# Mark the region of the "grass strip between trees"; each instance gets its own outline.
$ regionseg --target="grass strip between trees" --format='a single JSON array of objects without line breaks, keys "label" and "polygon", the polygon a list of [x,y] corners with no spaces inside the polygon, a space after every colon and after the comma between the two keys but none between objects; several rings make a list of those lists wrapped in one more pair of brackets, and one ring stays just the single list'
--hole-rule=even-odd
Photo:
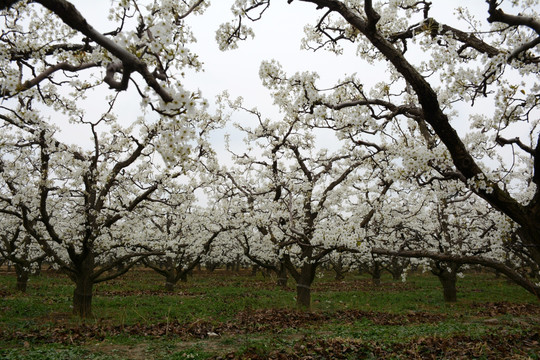
[{"label": "grass strip between trees", "polygon": [[69,281],[61,275],[49,271],[32,278],[26,295],[16,292],[14,275],[2,269],[0,276],[0,359],[144,359],[149,357],[167,359],[449,359],[491,358],[504,359],[538,359],[540,355],[540,304],[522,289],[490,273],[471,273],[459,282],[458,303],[450,304],[442,302],[442,291],[436,277],[425,274],[413,274],[406,283],[383,278],[381,286],[374,286],[366,276],[350,274],[342,281],[335,281],[329,273],[316,280],[314,288],[313,311],[301,312],[294,308],[294,289],[279,289],[272,278],[225,271],[199,272],[172,291],[165,291],[158,275],[144,269],[135,269],[123,277],[99,286],[96,290],[94,318],[84,321],[71,315]]}]

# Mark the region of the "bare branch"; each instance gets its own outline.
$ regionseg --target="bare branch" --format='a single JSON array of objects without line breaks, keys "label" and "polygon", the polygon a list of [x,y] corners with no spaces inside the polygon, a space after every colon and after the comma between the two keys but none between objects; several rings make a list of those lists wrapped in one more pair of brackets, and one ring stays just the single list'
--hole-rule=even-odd
[{"label": "bare branch", "polygon": [[34,86],[35,86],[45,79],[52,75],[55,72],[61,70],[75,72],[93,67],[101,66],[100,64],[95,62],[85,63],[78,65],[73,65],[66,62],[63,62],[56,65],[50,67],[34,78],[34,79],[26,81],[21,85],[21,91],[27,90]]}]

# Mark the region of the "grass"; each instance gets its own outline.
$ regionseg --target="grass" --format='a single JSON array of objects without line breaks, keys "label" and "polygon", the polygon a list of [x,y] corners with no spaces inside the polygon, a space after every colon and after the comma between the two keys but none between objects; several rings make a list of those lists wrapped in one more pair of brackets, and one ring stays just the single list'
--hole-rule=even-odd
[{"label": "grass", "polygon": [[[319,353],[319,358],[353,358],[359,354],[376,358],[407,358],[406,350],[395,346],[409,342],[420,352],[433,351],[435,340],[442,348],[441,341],[478,341],[474,351],[487,352],[495,350],[485,345],[487,337],[497,334],[523,342],[522,336],[538,333],[540,320],[540,306],[535,298],[519,287],[489,273],[471,273],[458,281],[458,303],[447,304],[442,301],[442,290],[436,277],[426,274],[411,274],[406,283],[392,281],[390,277],[383,277],[381,287],[373,286],[368,277],[350,273],[344,281],[334,281],[330,273],[318,278],[312,288],[313,313],[303,314],[294,311],[294,287],[286,291],[274,285],[274,279],[223,271],[199,272],[172,292],[163,291],[163,279],[153,272],[137,268],[121,278],[96,286],[93,302],[93,318],[83,321],[70,315],[72,284],[65,276],[48,271],[30,279],[27,295],[15,292],[15,275],[3,269],[0,273],[0,359],[202,359],[233,354],[238,358],[264,358],[279,351],[290,355],[295,351],[300,359],[303,352]],[[538,358],[538,342],[529,339],[530,345],[522,350],[511,346],[501,350],[500,357],[514,350],[523,358]]]}]

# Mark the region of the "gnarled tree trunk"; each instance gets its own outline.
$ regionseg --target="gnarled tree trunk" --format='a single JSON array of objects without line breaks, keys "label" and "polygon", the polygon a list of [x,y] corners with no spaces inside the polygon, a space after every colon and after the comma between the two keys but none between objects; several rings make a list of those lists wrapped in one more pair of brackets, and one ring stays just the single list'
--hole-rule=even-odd
[{"label": "gnarled tree trunk", "polygon": [[165,285],[164,287],[166,291],[173,291],[177,281],[176,278],[175,274],[176,275],[174,271],[168,271],[166,277]]},{"label": "gnarled tree trunk", "polygon": [[343,265],[341,258],[340,258],[336,261],[331,261],[331,265],[333,270],[335,273],[335,279],[336,281],[340,281],[344,279],[345,277],[346,270],[344,266]]},{"label": "gnarled tree trunk", "polygon": [[[311,286],[315,277],[317,264],[306,263],[301,266],[300,271],[295,270],[290,272],[292,273],[294,278],[295,278],[297,291],[296,302],[297,308],[301,310],[311,310]],[[289,269],[292,264],[288,264]]]},{"label": "gnarled tree trunk", "polygon": [[409,265],[403,263],[403,259],[400,260],[400,258],[396,256],[393,256],[390,261],[390,264],[385,268],[391,273],[393,281],[400,281],[405,270],[406,265]]},{"label": "gnarled tree trunk", "polygon": [[456,263],[439,262],[435,262],[432,268],[431,272],[438,277],[440,282],[443,287],[443,297],[445,302],[457,302],[457,289],[456,285],[457,281],[457,274],[461,265]]}]

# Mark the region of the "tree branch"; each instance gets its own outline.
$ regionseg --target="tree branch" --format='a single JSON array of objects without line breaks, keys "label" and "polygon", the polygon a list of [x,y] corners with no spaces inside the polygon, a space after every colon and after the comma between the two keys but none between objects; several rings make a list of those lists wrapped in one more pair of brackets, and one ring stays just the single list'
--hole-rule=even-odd
[{"label": "tree branch", "polygon": [[91,26],[73,4],[65,0],[35,0],[33,1],[39,3],[60,17],[65,24],[78,31],[101,46],[106,49],[112,54],[122,61],[124,76],[133,71],[140,73],[148,85],[161,97],[164,102],[169,102],[173,100],[172,96],[158,83],[156,78],[149,70],[146,64],[136,56],[99,32]]},{"label": "tree branch", "polygon": [[516,144],[523,150],[531,155],[535,156],[535,150],[528,146],[522,143],[518,136],[512,139],[507,139],[497,135],[495,141],[501,146],[507,145],[510,144]]}]

